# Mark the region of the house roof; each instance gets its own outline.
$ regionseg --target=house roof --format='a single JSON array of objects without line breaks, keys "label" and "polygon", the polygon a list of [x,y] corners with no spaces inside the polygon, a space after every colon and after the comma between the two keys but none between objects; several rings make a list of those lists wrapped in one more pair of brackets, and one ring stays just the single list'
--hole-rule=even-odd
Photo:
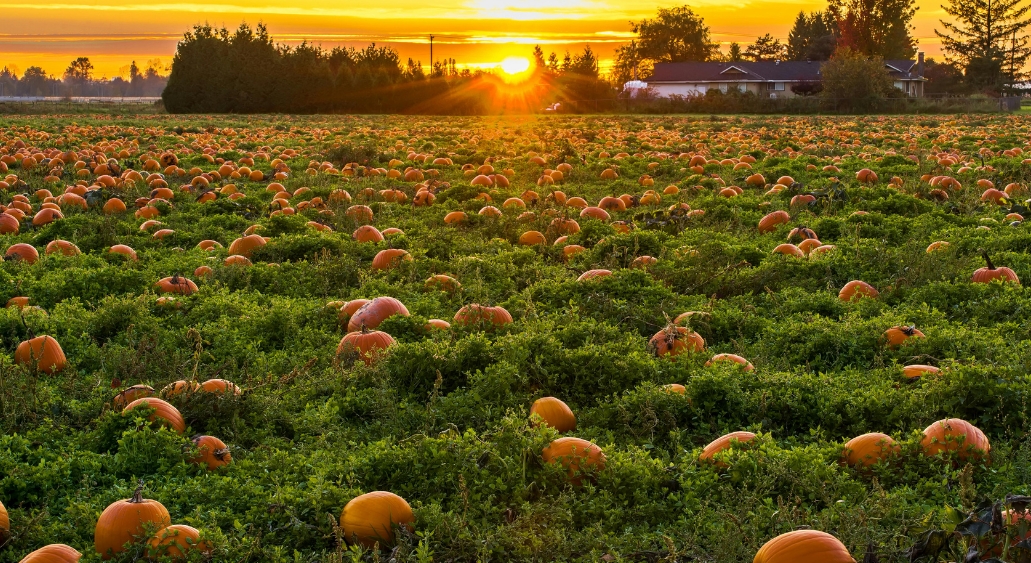
[{"label": "house roof", "polygon": [[[774,81],[794,82],[821,81],[820,69],[823,63],[818,61],[762,61],[758,62],[740,61],[738,62],[696,62],[656,63],[651,77],[643,81],[650,83],[675,82],[711,82]],[[890,60],[885,62],[891,75],[898,80],[916,80],[921,78],[915,72],[916,61]]]}]

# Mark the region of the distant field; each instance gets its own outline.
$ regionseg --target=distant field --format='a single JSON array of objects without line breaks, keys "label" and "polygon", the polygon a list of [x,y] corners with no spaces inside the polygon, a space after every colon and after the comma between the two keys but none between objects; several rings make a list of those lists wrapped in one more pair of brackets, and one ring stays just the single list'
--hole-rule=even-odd
[{"label": "distant field", "polygon": [[[1031,292],[1015,281],[971,282],[987,255],[996,268],[978,277],[1031,279],[1031,233],[1025,223],[1031,178],[1031,124],[1020,115],[917,117],[570,117],[486,118],[103,115],[39,116],[0,116],[0,251],[0,381],[0,502],[9,514],[9,534],[0,521],[0,563],[16,562],[46,544],[65,543],[98,562],[97,538],[119,547],[134,534],[144,541],[171,522],[199,529],[203,542],[183,548],[191,561],[664,561],[747,562],[775,535],[806,527],[830,533],[860,562],[960,561],[1029,559],[1024,502],[1007,495],[1031,495]],[[355,525],[376,515],[353,508],[341,529],[344,505],[370,491],[390,491],[406,500],[413,512],[410,528],[380,528],[383,552],[354,541]],[[131,497],[139,481],[170,513],[138,529],[122,520],[95,536],[96,523],[109,504]],[[529,411],[544,396],[563,400],[576,420],[549,413],[553,428]],[[601,450],[582,460],[583,448],[554,458],[562,436],[583,439]],[[854,279],[868,283],[878,295],[846,301],[838,293]],[[891,440],[845,450],[847,440],[874,431]],[[736,430],[752,432],[713,455],[709,443]],[[207,446],[209,471],[191,437],[216,436],[226,447]],[[141,561],[148,546],[135,542],[110,560]],[[381,301],[355,313],[355,300],[393,296],[407,313]],[[493,323],[469,304],[503,308]],[[373,350],[365,326],[393,344]],[[389,509],[394,522],[409,520],[400,502]],[[177,553],[157,546],[151,557]]]}]

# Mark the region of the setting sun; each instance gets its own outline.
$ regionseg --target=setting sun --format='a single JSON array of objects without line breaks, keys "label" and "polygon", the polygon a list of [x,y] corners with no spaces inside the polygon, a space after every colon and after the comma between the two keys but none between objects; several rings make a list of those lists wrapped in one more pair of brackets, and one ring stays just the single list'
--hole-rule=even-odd
[{"label": "setting sun", "polygon": [[524,57],[508,57],[499,64],[504,72],[509,75],[514,75],[525,72],[530,68],[530,61]]}]

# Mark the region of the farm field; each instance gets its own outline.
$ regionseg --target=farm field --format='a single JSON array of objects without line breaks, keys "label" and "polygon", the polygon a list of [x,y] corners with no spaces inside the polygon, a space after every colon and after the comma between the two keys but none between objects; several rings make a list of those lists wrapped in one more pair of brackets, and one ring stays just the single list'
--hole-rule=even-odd
[{"label": "farm field", "polygon": [[[1019,116],[865,117],[543,117],[539,118],[78,116],[0,116],[0,252],[0,453],[0,563],[17,562],[47,544],[67,544],[86,561],[146,559],[237,562],[364,561],[555,561],[844,562],[844,551],[810,559],[758,550],[780,534],[808,528],[832,534],[857,562],[1029,560],[1031,473],[1031,292],[1016,280],[1031,280],[1031,233],[1025,223],[1031,173],[1031,122]],[[169,523],[200,530],[200,544],[168,541]],[[384,506],[348,502],[374,490],[401,496]],[[146,503],[111,504],[132,498],[141,479]]]}]

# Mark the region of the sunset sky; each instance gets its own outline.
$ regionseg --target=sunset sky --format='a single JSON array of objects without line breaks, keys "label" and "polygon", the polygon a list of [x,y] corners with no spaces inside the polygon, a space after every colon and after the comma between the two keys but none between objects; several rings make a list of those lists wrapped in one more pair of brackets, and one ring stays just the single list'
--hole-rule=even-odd
[{"label": "sunset sky", "polygon": [[[0,65],[16,66],[19,72],[34,64],[57,76],[76,56],[89,56],[99,76],[116,77],[133,59],[142,67],[155,58],[167,66],[184,31],[199,22],[236,28],[243,20],[253,25],[263,20],[277,41],[294,44],[306,39],[328,48],[338,45],[364,46],[371,42],[396,48],[403,58],[413,57],[429,66],[428,34],[435,33],[434,59],[456,58],[460,66],[493,67],[510,55],[528,56],[536,43],[547,52],[579,51],[588,43],[600,57],[604,69],[616,47],[631,38],[629,21],[653,16],[657,8],[681,4],[643,0],[395,0],[383,2],[331,3],[314,0],[294,0],[290,2],[219,0],[207,3],[124,0],[81,0],[74,3],[38,3],[15,0],[5,5],[3,31],[0,35]],[[714,39],[725,46],[734,41],[745,45],[766,32],[784,40],[798,11],[824,9],[825,0],[703,0],[689,3],[708,23]],[[937,0],[918,0],[919,10],[914,22],[920,49],[935,57],[941,52],[933,31],[944,14]]]}]

